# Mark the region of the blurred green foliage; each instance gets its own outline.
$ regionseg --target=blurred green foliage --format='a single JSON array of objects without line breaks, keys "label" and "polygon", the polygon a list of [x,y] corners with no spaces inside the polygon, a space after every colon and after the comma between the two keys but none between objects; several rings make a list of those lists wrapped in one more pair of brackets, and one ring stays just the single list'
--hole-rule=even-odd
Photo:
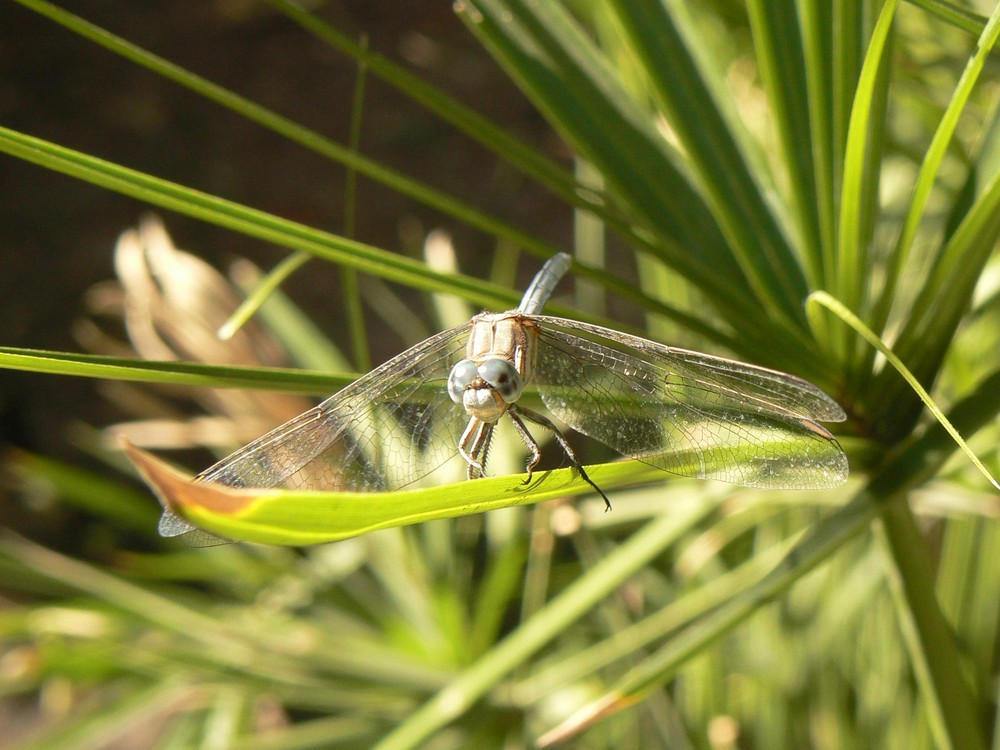
[{"label": "blurred green foliage", "polygon": [[[272,0],[274,8],[436,113],[562,198],[589,231],[576,240],[589,249],[579,277],[638,306],[653,332],[810,377],[842,401],[851,419],[840,436],[852,459],[853,480],[844,489],[821,493],[768,493],[684,480],[615,493],[615,512],[604,515],[601,501],[519,508],[384,532],[302,551],[245,545],[191,551],[154,538],[155,508],[127,487],[38,456],[14,455],[8,462],[23,503],[61,502],[103,521],[108,531],[70,556],[0,531],[0,693],[12,710],[37,713],[37,728],[18,748],[524,748],[571,716],[587,725],[571,747],[770,748],[980,748],[997,745],[995,686],[1000,588],[997,497],[963,459],[899,376],[834,316],[806,314],[805,297],[820,288],[842,301],[892,346],[994,470],[1000,395],[996,239],[1000,231],[996,65],[990,54],[999,24],[947,3],[706,2],[615,0],[605,3],[460,0],[456,13],[590,169],[575,171],[533,150],[290,1]],[[463,277],[2,129],[0,150],[129,195],[386,279],[492,306],[517,299],[516,289]],[[350,168],[538,256],[552,253],[546,241],[375,163],[36,0],[18,2]],[[293,307],[263,315],[277,346],[294,352],[332,351]],[[331,354],[300,365],[349,370]],[[602,317],[600,292],[576,315]],[[243,406],[208,408],[234,423]],[[439,325],[449,324],[446,299],[437,295]]]}]

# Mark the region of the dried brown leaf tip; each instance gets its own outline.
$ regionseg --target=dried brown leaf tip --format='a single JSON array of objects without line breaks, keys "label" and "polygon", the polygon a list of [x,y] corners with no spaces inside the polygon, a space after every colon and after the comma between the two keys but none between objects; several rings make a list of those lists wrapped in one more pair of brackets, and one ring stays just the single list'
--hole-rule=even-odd
[{"label": "dried brown leaf tip", "polygon": [[124,440],[122,444],[127,455],[144,480],[149,485],[165,508],[183,517],[187,517],[189,509],[203,509],[216,514],[235,515],[245,510],[266,491],[235,489],[216,484],[195,482],[156,457]]}]

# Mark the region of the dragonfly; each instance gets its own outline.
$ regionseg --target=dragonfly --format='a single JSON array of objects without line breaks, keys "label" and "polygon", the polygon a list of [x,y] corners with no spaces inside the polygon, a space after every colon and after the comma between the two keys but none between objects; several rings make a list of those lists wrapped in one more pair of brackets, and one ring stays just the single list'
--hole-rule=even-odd
[{"label": "dragonfly", "polygon": [[[822,489],[840,486],[849,475],[846,455],[833,435],[820,422],[841,422],[847,417],[839,404],[811,382],[789,374],[703,353],[672,347],[605,327],[541,313],[547,301],[571,264],[571,256],[561,252],[548,260],[526,290],[518,307],[503,313],[480,313],[466,323],[436,334],[384,363],[326,400],[257,439],[197,475],[194,480],[239,488],[287,488],[334,491],[389,491],[417,484],[451,461],[463,462],[468,480],[484,476],[496,426],[507,418],[527,449],[527,484],[543,455],[532,430],[540,426],[552,434],[574,470],[612,506],[604,492],[592,481],[559,424],[602,442],[623,457],[640,460],[673,475],[711,479],[749,487],[775,489]],[[162,536],[190,535],[195,545],[228,541],[200,530],[167,507],[158,526]],[[540,401],[547,414],[526,406],[529,391]]]}]

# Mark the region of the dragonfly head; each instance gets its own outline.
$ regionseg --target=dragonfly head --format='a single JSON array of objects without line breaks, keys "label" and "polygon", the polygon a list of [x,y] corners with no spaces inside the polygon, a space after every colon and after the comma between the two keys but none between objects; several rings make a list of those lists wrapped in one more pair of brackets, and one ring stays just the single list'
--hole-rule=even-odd
[{"label": "dragonfly head", "polygon": [[523,389],[523,379],[513,364],[504,358],[487,358],[480,365],[469,359],[463,359],[452,368],[447,385],[449,396],[456,403],[462,404],[468,414],[486,422],[495,422],[505,413],[509,405],[518,399]]}]

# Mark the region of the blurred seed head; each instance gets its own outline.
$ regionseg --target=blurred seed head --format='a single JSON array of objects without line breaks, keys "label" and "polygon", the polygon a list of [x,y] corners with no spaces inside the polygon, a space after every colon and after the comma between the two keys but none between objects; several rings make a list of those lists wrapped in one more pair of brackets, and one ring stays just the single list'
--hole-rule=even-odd
[{"label": "blurred seed head", "polygon": [[[75,332],[82,345],[95,353],[169,361],[181,360],[226,365],[263,366],[289,366],[283,347],[263,327],[252,320],[228,340],[221,341],[216,332],[242,301],[242,295],[226,278],[206,262],[176,246],[158,217],[146,216],[137,227],[121,234],[115,249],[116,278],[91,287],[86,298],[88,316],[78,324]],[[107,427],[103,438],[116,446],[122,436],[139,446],[155,449],[205,447],[227,452],[311,406],[307,399],[280,393],[111,382],[101,386],[105,395],[134,419]]]}]

